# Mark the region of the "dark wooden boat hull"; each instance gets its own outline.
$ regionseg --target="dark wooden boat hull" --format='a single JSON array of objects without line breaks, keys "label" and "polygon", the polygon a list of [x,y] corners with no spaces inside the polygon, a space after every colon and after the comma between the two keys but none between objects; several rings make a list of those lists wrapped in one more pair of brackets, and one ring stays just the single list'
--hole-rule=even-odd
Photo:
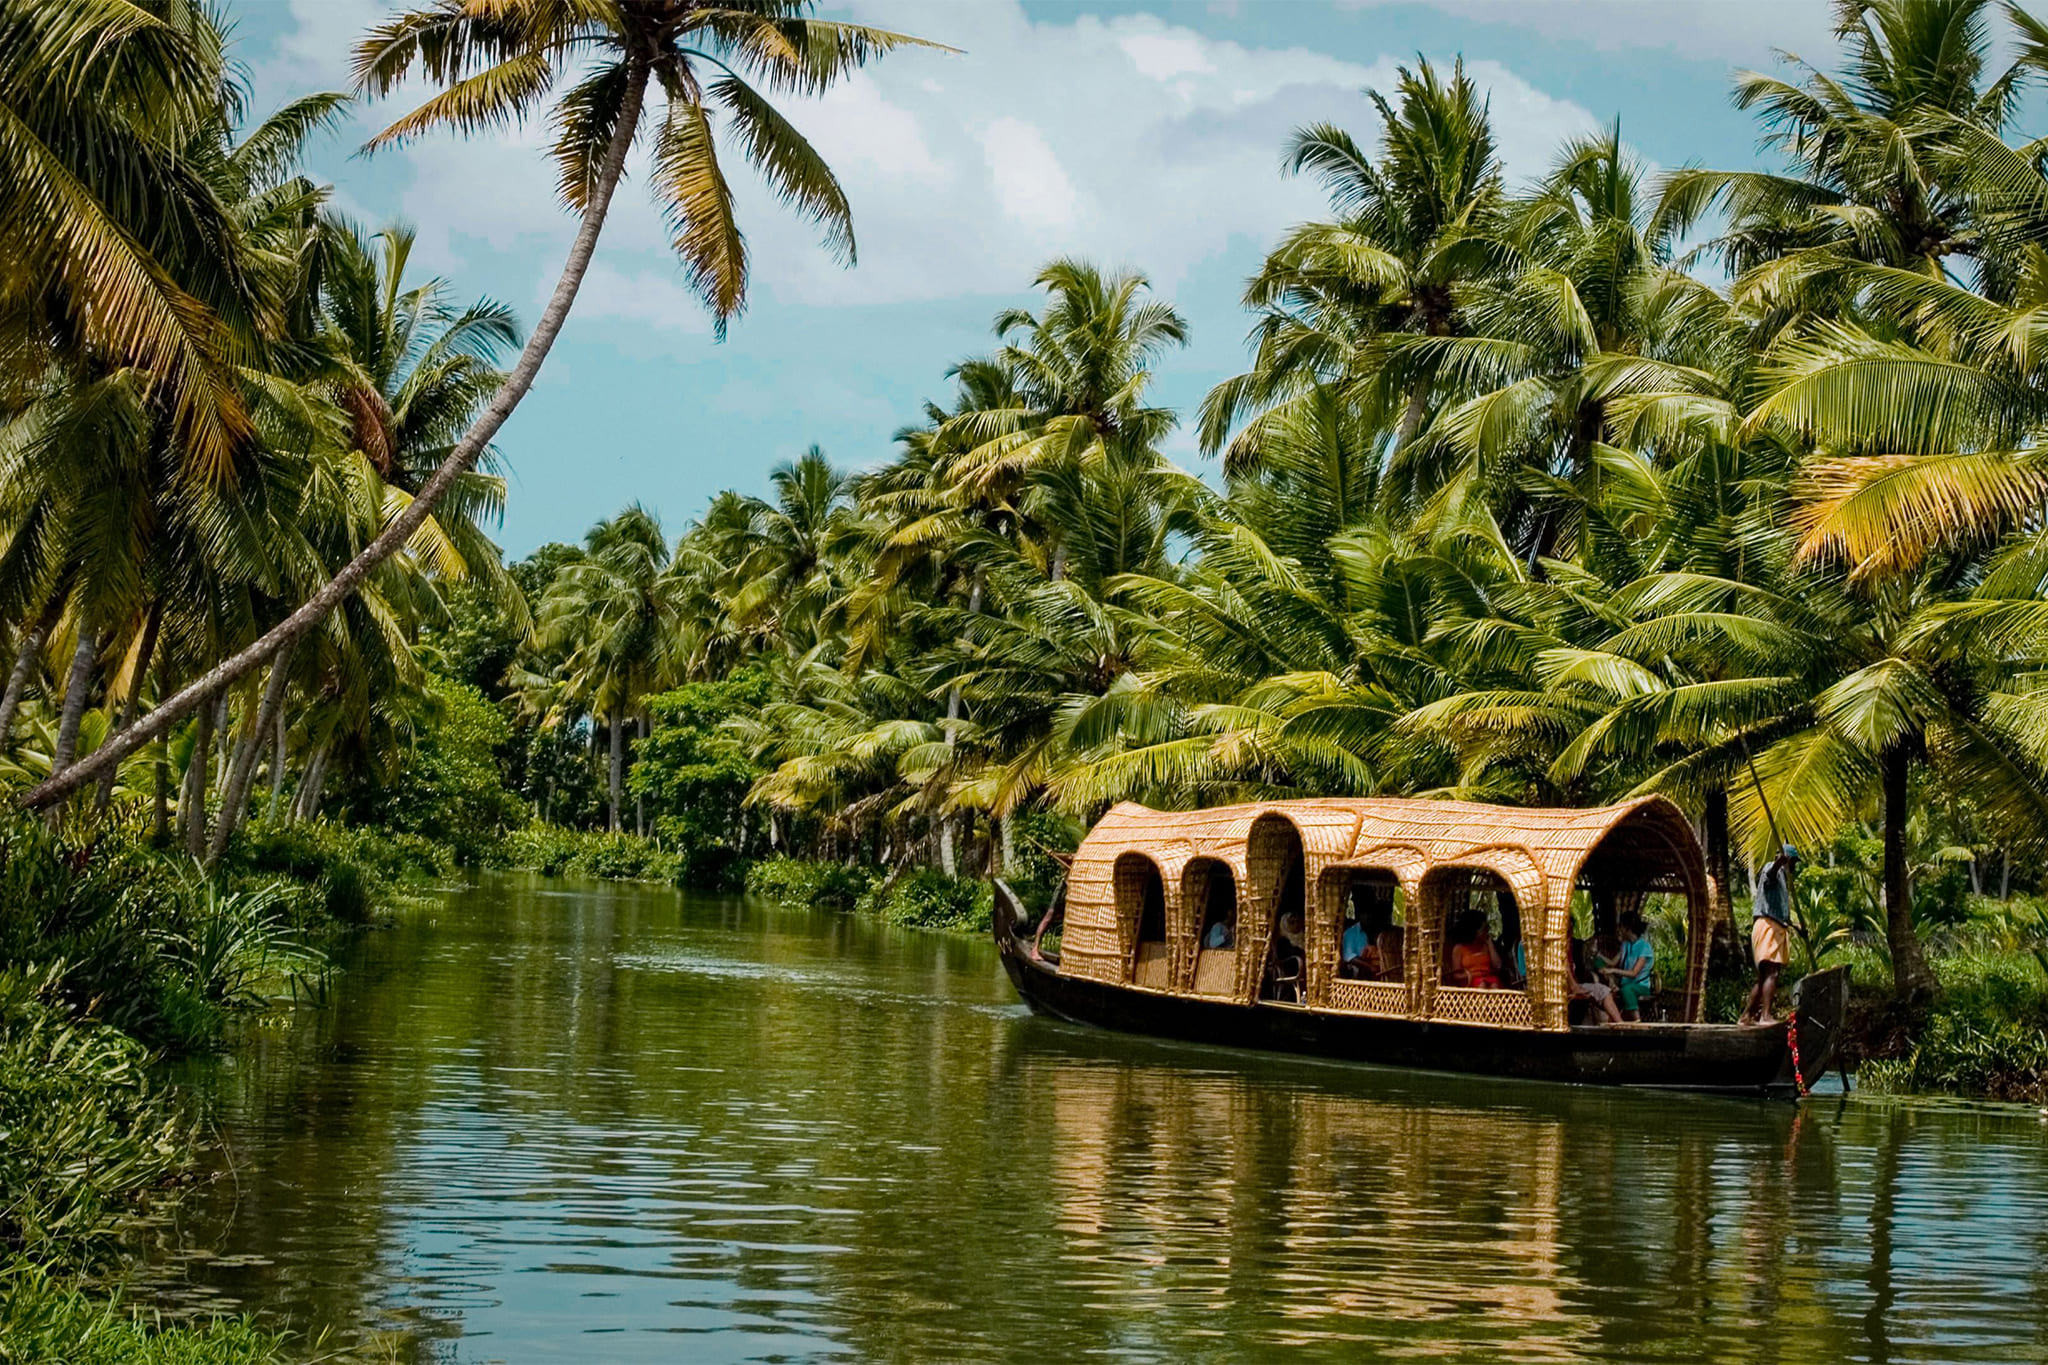
[{"label": "dark wooden boat hull", "polygon": [[[1033,1010],[1078,1024],[1199,1043],[1285,1052],[1381,1065],[1553,1081],[1758,1094],[1796,1093],[1790,1033],[1785,1026],[1642,1024],[1577,1028],[1553,1032],[1329,1013],[1278,1003],[1245,1004],[1144,991],[1062,975],[1016,934],[1017,906],[1000,882],[996,890],[995,933],[1004,966],[1020,995]],[[1846,1007],[1846,981],[1835,969],[1807,978],[1798,1016],[1800,1072],[1810,1084],[1827,1068]]]}]

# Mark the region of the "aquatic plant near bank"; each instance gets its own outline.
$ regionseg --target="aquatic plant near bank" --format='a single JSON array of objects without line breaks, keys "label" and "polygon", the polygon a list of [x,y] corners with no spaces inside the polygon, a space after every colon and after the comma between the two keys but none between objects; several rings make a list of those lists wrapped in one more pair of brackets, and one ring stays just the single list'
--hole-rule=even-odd
[{"label": "aquatic plant near bank", "polygon": [[104,1022],[75,1016],[63,998],[63,968],[55,965],[37,972],[0,971],[0,1250],[30,1256],[40,1265],[72,1270],[95,1268],[113,1256],[118,1229],[143,1203],[186,1169],[194,1151],[190,1122],[147,1071],[148,1052],[141,1044]]},{"label": "aquatic plant near bank", "polygon": [[286,1338],[259,1329],[247,1319],[233,1319],[194,1326],[166,1327],[135,1317],[120,1303],[89,1294],[30,1261],[20,1258],[0,1268],[0,1364],[28,1365],[32,1362],[61,1362],[65,1365],[273,1365],[286,1359]]}]

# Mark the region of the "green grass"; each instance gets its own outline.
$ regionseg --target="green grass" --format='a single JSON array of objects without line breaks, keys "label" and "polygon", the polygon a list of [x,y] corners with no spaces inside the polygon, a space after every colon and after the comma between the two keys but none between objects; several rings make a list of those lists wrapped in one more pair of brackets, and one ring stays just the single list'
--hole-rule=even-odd
[{"label": "green grass", "polygon": [[0,1362],[10,1365],[61,1363],[65,1365],[268,1365],[285,1360],[284,1338],[259,1330],[246,1320],[226,1320],[198,1326],[163,1327],[137,1319],[117,1302],[95,1297],[53,1277],[32,1262],[18,1260],[0,1270]]}]

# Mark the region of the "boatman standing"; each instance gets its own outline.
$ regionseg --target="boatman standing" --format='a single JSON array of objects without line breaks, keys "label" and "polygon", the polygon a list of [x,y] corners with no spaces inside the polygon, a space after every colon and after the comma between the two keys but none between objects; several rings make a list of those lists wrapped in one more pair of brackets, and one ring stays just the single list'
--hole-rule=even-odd
[{"label": "boatman standing", "polygon": [[1775,992],[1780,974],[1789,958],[1791,889],[1799,857],[1796,847],[1784,843],[1777,857],[1763,869],[1757,880],[1753,902],[1752,945],[1758,976],[1742,1015],[1742,1022],[1777,1023],[1773,1010]]}]

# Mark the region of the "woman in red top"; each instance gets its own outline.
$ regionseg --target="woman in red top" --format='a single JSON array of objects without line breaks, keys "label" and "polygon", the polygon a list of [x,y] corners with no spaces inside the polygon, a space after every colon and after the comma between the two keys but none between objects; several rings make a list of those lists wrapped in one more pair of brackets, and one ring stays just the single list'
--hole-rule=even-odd
[{"label": "woman in red top", "polygon": [[1477,910],[1467,910],[1454,922],[1449,960],[1448,984],[1473,988],[1498,989],[1503,987],[1503,971],[1499,955],[1493,943],[1485,914]]}]

